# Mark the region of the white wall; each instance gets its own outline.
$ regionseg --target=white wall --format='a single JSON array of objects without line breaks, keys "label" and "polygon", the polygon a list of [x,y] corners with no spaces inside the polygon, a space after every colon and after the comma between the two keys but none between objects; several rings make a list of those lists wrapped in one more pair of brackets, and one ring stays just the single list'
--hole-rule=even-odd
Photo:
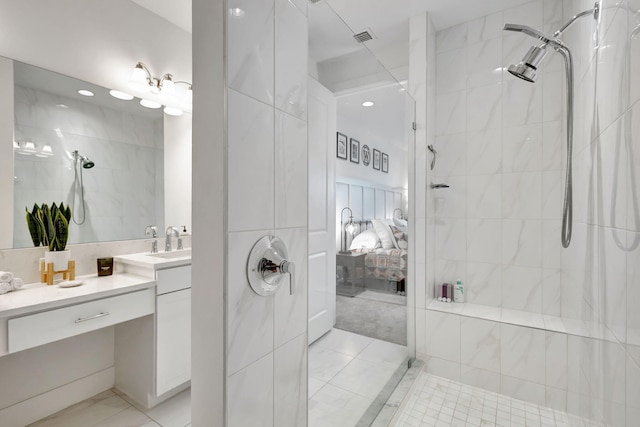
[{"label": "white wall", "polygon": [[[205,230],[194,239],[193,282],[194,353],[193,376],[193,426],[306,426],[307,384],[307,310],[307,134],[306,130],[307,40],[307,2],[279,0],[263,2],[233,0],[226,6],[243,8],[246,14],[240,19],[230,16],[225,9],[206,1],[194,1],[195,87],[202,88],[196,94],[194,124],[194,227]],[[296,293],[290,296],[286,286],[270,297],[257,296],[249,287],[246,274],[246,260],[255,242],[268,233],[283,238],[296,265]],[[228,71],[228,87],[222,87],[224,66]],[[228,55],[226,64],[221,61],[226,47]],[[220,32],[226,19],[227,35]],[[222,396],[227,396],[221,409]]]},{"label": "white wall", "polygon": [[192,114],[185,114],[178,117],[164,115],[164,122],[164,160],[164,205],[162,209],[166,218],[162,223],[167,226],[186,226],[187,232],[192,234],[191,219],[192,169]]}]

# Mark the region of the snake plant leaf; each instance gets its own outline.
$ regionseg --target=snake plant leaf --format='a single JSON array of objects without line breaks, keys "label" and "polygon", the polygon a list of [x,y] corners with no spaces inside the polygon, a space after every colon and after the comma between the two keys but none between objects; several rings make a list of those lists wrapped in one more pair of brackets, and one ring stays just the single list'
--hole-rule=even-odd
[{"label": "snake plant leaf", "polygon": [[42,229],[39,221],[36,216],[37,212],[37,205],[34,206],[35,215],[33,212],[29,212],[25,206],[26,214],[26,220],[28,227],[34,246],[36,247],[40,246],[42,237]]},{"label": "snake plant leaf", "polygon": [[52,246],[50,243],[50,250],[57,251],[63,251],[65,250],[68,238],[68,233],[69,225],[67,220],[63,213],[58,209],[56,209],[56,215],[53,221],[55,232],[54,244]]},{"label": "snake plant leaf", "polygon": [[63,202],[61,202],[59,208],[59,209],[63,214],[67,220],[68,224],[71,220],[71,214],[72,216],[71,210],[69,206],[64,206]]},{"label": "snake plant leaf", "polygon": [[46,243],[51,251],[55,243],[55,230],[51,213],[51,210],[48,205],[43,203],[41,208],[42,214],[42,218],[44,225],[44,234],[46,237],[45,245]]},{"label": "snake plant leaf", "polygon": [[44,213],[41,207],[34,203],[34,207],[32,213],[39,224],[40,230],[40,238],[42,246],[48,246],[48,237],[46,232],[45,221]]},{"label": "snake plant leaf", "polygon": [[56,216],[59,209],[55,202],[51,204],[51,217],[52,221],[55,221]]}]

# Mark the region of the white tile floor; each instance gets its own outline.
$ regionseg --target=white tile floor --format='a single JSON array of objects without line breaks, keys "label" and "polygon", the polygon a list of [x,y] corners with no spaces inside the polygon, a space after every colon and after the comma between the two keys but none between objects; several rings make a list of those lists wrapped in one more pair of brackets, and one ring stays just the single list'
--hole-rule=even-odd
[{"label": "white tile floor", "polygon": [[406,347],[337,329],[334,329],[311,345],[309,351],[309,427],[354,427],[400,365],[405,362],[407,355]]},{"label": "white tile floor", "polygon": [[[334,329],[310,346],[309,353],[309,427],[354,427],[389,379],[406,357],[405,347],[340,330]],[[140,410],[126,400],[112,391],[107,391],[63,410],[30,426],[35,427],[191,427],[190,390],[187,390],[149,410]]]},{"label": "white tile floor", "polygon": [[485,426],[522,427],[528,426],[547,427],[581,426],[586,427],[595,427],[600,425],[569,414],[515,399],[479,388],[466,385],[432,375],[422,371],[419,375],[403,405],[390,425],[396,427]]},{"label": "white tile floor", "polygon": [[157,406],[149,410],[139,410],[124,398],[110,390],[106,391],[30,425],[29,427],[190,427],[191,416],[190,401],[190,388]]}]

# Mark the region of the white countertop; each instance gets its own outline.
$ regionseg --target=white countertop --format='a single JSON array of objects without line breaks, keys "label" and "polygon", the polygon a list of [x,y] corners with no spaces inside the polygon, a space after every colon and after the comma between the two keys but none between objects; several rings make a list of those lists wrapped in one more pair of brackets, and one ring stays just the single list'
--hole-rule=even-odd
[{"label": "white countertop", "polygon": [[83,284],[77,287],[65,288],[60,287],[56,284],[49,286],[43,283],[33,283],[26,285],[23,289],[0,295],[0,317],[8,317],[41,311],[103,298],[135,291],[156,286],[155,280],[133,274],[123,273],[118,273],[110,276],[89,275],[76,277],[76,280],[83,280]]},{"label": "white countertop", "polygon": [[156,270],[183,266],[191,264],[191,248],[187,248],[183,250],[175,250],[171,252],[160,252],[155,254],[147,253],[139,253],[115,256],[114,259],[117,263],[123,263]]}]

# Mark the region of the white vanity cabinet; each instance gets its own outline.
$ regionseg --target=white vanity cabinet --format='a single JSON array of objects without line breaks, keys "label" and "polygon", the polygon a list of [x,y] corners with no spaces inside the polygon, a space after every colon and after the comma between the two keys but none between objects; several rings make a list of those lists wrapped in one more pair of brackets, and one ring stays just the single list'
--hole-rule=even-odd
[{"label": "white vanity cabinet", "polygon": [[[157,271],[158,294],[156,305],[157,320],[156,327],[156,394],[161,395],[190,380],[191,376],[191,296],[190,281],[191,266]],[[176,288],[183,288],[178,290],[172,290]]]},{"label": "white vanity cabinet", "polygon": [[[116,388],[127,395],[146,408],[152,407],[183,390],[189,387],[191,376],[191,267],[189,259],[189,264],[164,268],[157,264],[146,272],[156,279],[155,314],[129,323],[122,327],[116,327],[115,341]],[[122,268],[142,274],[139,265],[126,265]]]}]

